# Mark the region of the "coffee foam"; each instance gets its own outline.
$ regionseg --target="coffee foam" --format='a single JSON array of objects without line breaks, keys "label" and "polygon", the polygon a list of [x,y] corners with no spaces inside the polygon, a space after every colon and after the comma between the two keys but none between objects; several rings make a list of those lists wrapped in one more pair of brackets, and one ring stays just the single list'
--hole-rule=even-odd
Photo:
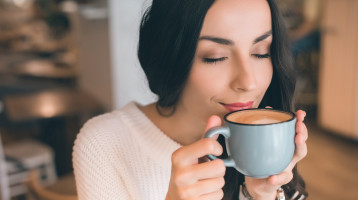
[{"label": "coffee foam", "polygon": [[227,120],[230,121],[237,123],[248,124],[268,124],[277,123],[290,120],[292,117],[290,114],[272,110],[264,109],[260,110],[260,109],[256,110],[247,110],[236,112],[227,116]]}]

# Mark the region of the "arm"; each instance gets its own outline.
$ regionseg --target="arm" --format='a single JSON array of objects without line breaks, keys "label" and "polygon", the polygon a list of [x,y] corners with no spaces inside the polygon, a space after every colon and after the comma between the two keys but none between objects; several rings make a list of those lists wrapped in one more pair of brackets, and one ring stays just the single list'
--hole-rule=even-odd
[{"label": "arm", "polygon": [[77,191],[79,200],[118,199],[133,199],[127,190],[125,182],[123,179],[122,174],[119,173],[118,166],[113,166],[113,155],[111,160],[111,154],[110,149],[103,138],[98,130],[91,124],[85,126],[81,131],[76,140],[73,153],[73,162]]}]

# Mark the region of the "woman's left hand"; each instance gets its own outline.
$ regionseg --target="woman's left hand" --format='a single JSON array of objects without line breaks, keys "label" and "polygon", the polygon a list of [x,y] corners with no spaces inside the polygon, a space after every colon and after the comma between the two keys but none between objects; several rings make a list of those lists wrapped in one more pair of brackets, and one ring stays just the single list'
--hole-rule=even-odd
[{"label": "woman's left hand", "polygon": [[304,111],[300,110],[296,112],[296,117],[297,121],[296,121],[295,152],[292,160],[288,167],[284,171],[279,174],[270,176],[269,178],[263,179],[256,179],[248,177],[245,177],[245,184],[247,189],[249,193],[255,200],[259,200],[263,199],[266,200],[271,199],[275,199],[277,189],[283,185],[287,184],[292,180],[293,176],[292,170],[297,163],[306,156],[307,152],[307,148],[306,141],[308,137],[308,132],[306,127],[303,121],[306,115]]}]

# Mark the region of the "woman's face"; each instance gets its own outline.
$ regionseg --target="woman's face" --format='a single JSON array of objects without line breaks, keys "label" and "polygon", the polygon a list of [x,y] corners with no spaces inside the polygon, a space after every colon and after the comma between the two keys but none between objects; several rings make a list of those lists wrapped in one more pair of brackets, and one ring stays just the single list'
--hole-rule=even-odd
[{"label": "woman's face", "polygon": [[266,0],[217,0],[209,10],[204,21],[191,71],[177,109],[183,109],[200,118],[205,120],[211,115],[215,114],[221,116],[230,111],[254,107],[258,107],[272,79],[273,71],[270,55],[270,46],[272,42],[271,14],[269,6]]}]

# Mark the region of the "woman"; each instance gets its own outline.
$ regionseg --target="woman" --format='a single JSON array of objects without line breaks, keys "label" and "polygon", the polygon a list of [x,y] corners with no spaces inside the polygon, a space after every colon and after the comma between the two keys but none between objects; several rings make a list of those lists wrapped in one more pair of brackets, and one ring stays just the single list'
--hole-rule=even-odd
[{"label": "woman", "polygon": [[154,0],[152,6],[144,15],[141,26],[138,55],[141,65],[147,76],[150,88],[159,97],[157,102],[144,106],[132,102],[120,110],[100,116],[88,122],[83,128],[77,138],[74,149],[74,166],[79,199],[164,199],[168,200],[181,199],[276,199],[277,191],[282,185],[286,196],[303,199],[307,196],[302,179],[297,172],[296,163],[306,155],[307,130],[303,122],[305,114],[302,110],[297,112],[296,139],[296,150],[293,160],[283,173],[264,179],[256,179],[245,177],[234,169],[226,168],[221,160],[209,161],[204,157],[209,154],[220,155],[223,151],[222,146],[215,139],[201,139],[207,129],[221,125],[221,119],[227,112],[246,108],[271,106],[278,109],[291,110],[293,93],[295,84],[285,29],[276,5],[273,0]]}]

